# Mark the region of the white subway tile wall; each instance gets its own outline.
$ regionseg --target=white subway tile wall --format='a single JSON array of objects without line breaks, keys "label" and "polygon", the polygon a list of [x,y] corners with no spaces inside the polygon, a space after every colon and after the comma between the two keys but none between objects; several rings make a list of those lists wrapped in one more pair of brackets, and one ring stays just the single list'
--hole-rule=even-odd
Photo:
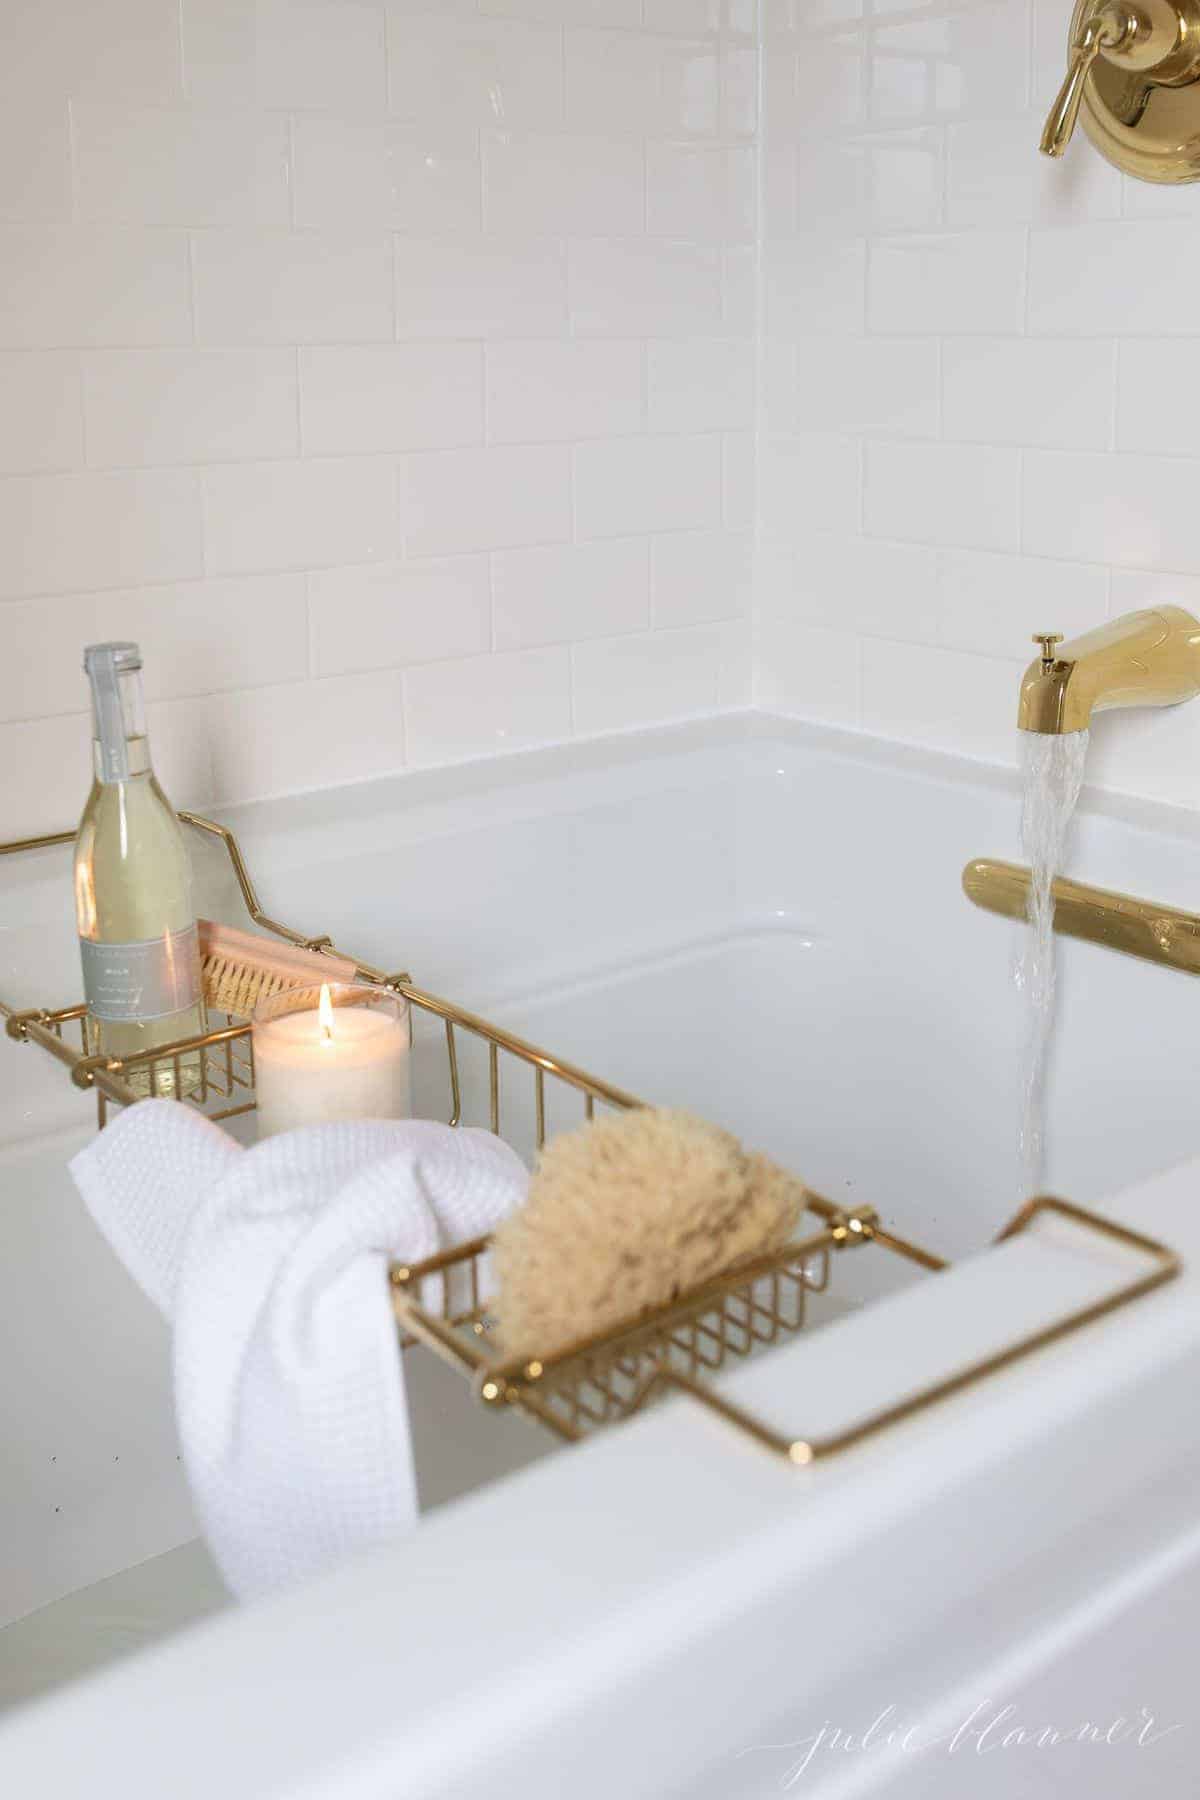
[{"label": "white subway tile wall", "polygon": [[[1017,675],[1036,629],[1074,633],[1138,605],[1200,599],[1200,435],[1181,362],[1200,333],[1200,186],[1159,189],[1121,177],[1079,135],[1061,164],[1036,154],[1041,125],[1064,72],[1070,0],[924,0],[910,10],[838,0],[763,0],[762,241],[764,303],[756,616],[756,700],[812,717],[1008,762],[1014,758]],[[1089,776],[1110,787],[1200,808],[1200,706],[1097,721]]]},{"label": "white subway tile wall", "polygon": [[[71,822],[90,768],[80,649],[91,638],[130,635],[143,643],[157,757],[179,803],[255,797],[748,702],[750,697],[757,49],[754,0],[104,0],[16,0],[6,13],[0,92],[0,837]],[[1146,420],[1129,411],[1130,449],[1143,449]]]},{"label": "white subway tile wall", "polygon": [[[1016,675],[1033,629],[1077,630],[1135,603],[1200,595],[1200,437],[1177,372],[1197,327],[1200,189],[1156,189],[1120,178],[1081,140],[1058,166],[1036,156],[1041,118],[1063,72],[1068,0],[924,0],[908,9],[839,0],[105,0],[13,0],[0,73],[0,836],[72,818],[88,768],[80,647],[99,635],[142,639],[159,756],[181,802],[258,796],[748,702],[1010,761]],[[1107,784],[1200,806],[1200,708],[1099,732],[1093,771]]]}]

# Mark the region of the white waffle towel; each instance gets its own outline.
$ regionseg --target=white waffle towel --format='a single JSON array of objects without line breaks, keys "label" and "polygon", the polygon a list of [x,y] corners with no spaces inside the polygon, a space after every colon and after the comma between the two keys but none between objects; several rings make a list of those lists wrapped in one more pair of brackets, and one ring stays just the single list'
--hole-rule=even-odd
[{"label": "white waffle towel", "polygon": [[182,1452],[202,1529],[230,1590],[243,1599],[281,1586],[406,1531],[417,1519],[417,1497],[402,1366],[386,1275],[388,1260],[416,1261],[489,1230],[524,1198],[529,1175],[515,1153],[490,1133],[419,1121],[329,1124],[283,1133],[248,1151],[185,1104],[157,1099],[140,1102],[115,1119],[71,1164],[71,1172],[95,1221],[147,1294],[173,1322],[176,1414]]}]

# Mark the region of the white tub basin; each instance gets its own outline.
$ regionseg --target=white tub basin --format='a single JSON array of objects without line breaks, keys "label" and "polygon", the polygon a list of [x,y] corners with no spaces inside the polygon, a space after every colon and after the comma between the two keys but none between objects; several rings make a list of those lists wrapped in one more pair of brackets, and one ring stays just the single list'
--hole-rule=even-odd
[{"label": "white tub basin", "polygon": [[[88,1102],[31,1050],[4,1051],[8,1078],[0,1283],[15,1350],[0,1402],[0,1427],[17,1477],[0,1497],[0,1694],[15,1702],[195,1618],[216,1618],[0,1727],[0,1772],[13,1791],[94,1725],[130,1794],[460,1794],[489,1776],[494,1792],[721,1796],[778,1792],[771,1753],[736,1758],[845,1693],[851,1670],[881,1694],[905,1670],[909,1708],[941,1699],[953,1712],[965,1670],[1011,1668],[1014,1691],[1069,1644],[1082,1668],[1098,1605],[1143,1607],[1167,1579],[1186,1581],[1196,1432],[1174,1396],[1187,1393],[1200,1334],[1187,1275],[1113,1320],[889,1435],[810,1472],[774,1464],[690,1407],[675,1404],[578,1450],[547,1456],[548,1444],[521,1420],[483,1415],[432,1362],[412,1368],[422,1491],[429,1506],[479,1489],[443,1510],[409,1544],[261,1609],[225,1605],[195,1538],[171,1429],[166,1333],[99,1241],[65,1180],[66,1154],[86,1134]],[[832,1199],[873,1204],[888,1224],[954,1262],[982,1251],[1016,1207],[1019,1009],[1010,974],[1015,928],[976,911],[961,894],[960,873],[970,856],[1016,857],[1016,778],[949,759],[753,717],[239,810],[229,815],[270,912],[498,1018],[649,1100],[691,1105],[786,1161]],[[1060,1021],[1050,1110],[1050,1185],[1188,1250],[1200,1247],[1187,1159],[1200,1155],[1197,995],[1183,976],[1068,942],[1061,950]],[[1130,1273],[1081,1239],[1022,1241],[917,1279],[878,1249],[838,1258],[834,1305],[850,1313],[739,1374],[728,1385],[783,1426],[820,1432],[1030,1328]],[[1200,838],[1188,817],[1111,802],[1084,805],[1070,872],[1183,906],[1200,894]],[[0,994],[59,1004],[74,994],[61,856],[0,870]],[[872,1791],[915,1779],[911,1763],[864,1754],[837,1766],[818,1756],[803,1779],[812,1792]],[[1150,1567],[1114,1522],[1138,1506],[1175,1561]],[[282,1735],[247,1698],[254,1669],[287,1710]],[[53,1762],[55,1794],[82,1793],[97,1764]],[[234,915],[215,889],[218,864],[205,862],[206,910]],[[685,1742],[663,1713],[669,1695],[694,1718]],[[201,1745],[164,1783],[170,1719],[175,1748]],[[445,1106],[431,1053],[422,1090],[430,1111]],[[1162,1795],[1176,1736],[1157,1750]],[[627,1732],[601,1728],[620,1705]]]}]

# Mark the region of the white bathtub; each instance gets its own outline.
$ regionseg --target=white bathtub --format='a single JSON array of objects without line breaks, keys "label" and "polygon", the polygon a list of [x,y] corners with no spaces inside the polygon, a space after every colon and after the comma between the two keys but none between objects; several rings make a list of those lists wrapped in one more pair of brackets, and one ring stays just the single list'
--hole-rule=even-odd
[{"label": "white bathtub", "polygon": [[[15,1477],[0,1500],[0,1692],[14,1702],[209,1612],[214,1619],[32,1709],[13,1706],[0,1733],[0,1774],[12,1791],[107,1792],[97,1767],[117,1768],[127,1794],[385,1795],[466,1793],[746,1796],[778,1792],[809,1717],[864,1730],[867,1701],[954,1712],[976,1678],[1042,1699],[1066,1651],[1095,1681],[1079,1705],[1107,1705],[1104,1620],[1130,1608],[1150,1647],[1118,1709],[1171,1710],[1169,1629],[1148,1627],[1163,1580],[1190,1581],[1194,1427],[1185,1401],[1200,1339],[1190,1275],[1111,1321],[827,1466],[789,1472],[682,1403],[558,1455],[530,1426],[477,1412],[450,1374],[419,1358],[412,1367],[422,1492],[429,1507],[469,1492],[394,1551],[268,1606],[233,1612],[198,1549],[171,1431],[164,1331],[88,1226],[62,1172],[66,1153],[87,1132],[87,1102],[30,1050],[2,1046],[8,1087],[0,1284],[12,1335],[0,1420]],[[1016,780],[979,766],[765,719],[747,717],[230,812],[268,911],[491,1014],[648,1099],[690,1104],[786,1161],[831,1198],[873,1204],[893,1228],[955,1262],[983,1249],[1016,1207],[1019,1012],[1010,977],[1014,928],[969,907],[959,884],[968,857],[1016,855]],[[1063,946],[1050,1136],[1050,1186],[1191,1250],[1200,1122],[1192,1099],[1200,1018],[1188,979],[1072,942]],[[830,1324],[731,1378],[728,1387],[791,1429],[828,1430],[1101,1291],[1128,1271],[1078,1238],[1037,1239],[979,1255],[949,1275],[918,1276],[877,1248],[837,1258]],[[1071,873],[1185,906],[1200,892],[1200,835],[1190,817],[1110,802],[1084,804]],[[22,869],[0,869],[0,993],[30,1003],[69,997],[74,975],[60,857],[47,852]],[[820,1754],[795,1778],[811,1791],[937,1794],[963,1763],[874,1752]],[[1132,1765],[1116,1751],[1101,1767],[977,1762],[970,1793],[1103,1792]],[[1178,1732],[1152,1746],[1158,1794],[1177,1794]],[[1160,1562],[1121,1528],[1127,1508],[1154,1522]],[[205,860],[206,910],[232,912]],[[427,1104],[445,1104],[430,1057]]]}]

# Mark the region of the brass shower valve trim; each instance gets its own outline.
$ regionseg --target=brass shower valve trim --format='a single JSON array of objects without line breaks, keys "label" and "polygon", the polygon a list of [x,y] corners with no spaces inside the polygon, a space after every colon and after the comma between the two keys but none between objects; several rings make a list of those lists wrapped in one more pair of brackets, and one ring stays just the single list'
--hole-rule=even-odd
[{"label": "brass shower valve trim", "polygon": [[1124,172],[1143,180],[1170,184],[1200,178],[1200,0],[1137,0],[1135,5],[1116,0],[1077,0],[1068,35],[1068,72],[1049,112],[1040,142],[1041,152],[1055,159],[1063,155],[1078,121],[1099,152]]}]

